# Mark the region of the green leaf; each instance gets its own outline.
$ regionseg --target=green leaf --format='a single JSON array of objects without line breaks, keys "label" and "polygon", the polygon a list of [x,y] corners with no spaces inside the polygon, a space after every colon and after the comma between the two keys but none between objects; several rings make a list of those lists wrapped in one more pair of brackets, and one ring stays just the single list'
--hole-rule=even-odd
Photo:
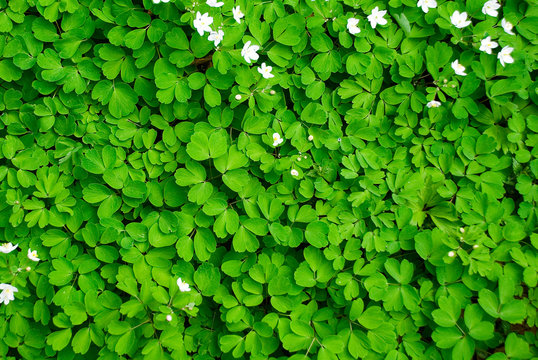
[{"label": "green leaf", "polygon": [[128,85],[124,83],[117,83],[112,86],[113,88],[109,104],[109,110],[112,115],[118,118],[123,117],[132,113],[135,109],[138,101],[138,97],[135,91]]},{"label": "green leaf", "polygon": [[120,336],[115,346],[115,352],[121,355],[126,354],[131,350],[129,349],[133,348],[136,344],[136,339],[134,331],[129,331]]},{"label": "green leaf", "polygon": [[241,336],[235,335],[225,335],[219,339],[219,344],[222,351],[226,353],[230,352],[233,348],[237,346],[243,339]]},{"label": "green leaf", "polygon": [[432,334],[432,338],[435,342],[438,347],[442,349],[447,349],[451,348],[463,337],[461,333],[457,328],[453,327],[437,327]]},{"label": "green leaf", "polygon": [[308,242],[312,245],[318,248],[324,247],[328,245],[328,238],[327,236],[329,232],[329,228],[326,223],[320,221],[316,221],[307,225],[305,233],[305,237]]},{"label": "green leaf", "polygon": [[187,152],[191,158],[197,161],[201,161],[206,160],[210,158],[209,139],[205,133],[201,132],[197,132],[192,135],[191,140],[187,146]]},{"label": "green leaf", "polygon": [[518,336],[513,332],[507,335],[505,346],[505,350],[506,354],[509,358],[528,359],[532,357],[532,353],[530,351],[529,344],[523,339]]},{"label": "green leaf", "polygon": [[65,348],[69,343],[71,339],[72,333],[71,327],[66,329],[57,331],[50,333],[47,337],[47,344],[51,346],[54,351],[59,351]]}]

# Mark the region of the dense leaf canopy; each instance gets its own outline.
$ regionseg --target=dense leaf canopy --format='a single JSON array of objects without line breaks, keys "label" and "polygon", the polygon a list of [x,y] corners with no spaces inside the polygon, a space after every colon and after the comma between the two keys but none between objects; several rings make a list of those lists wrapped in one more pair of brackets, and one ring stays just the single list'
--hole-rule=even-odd
[{"label": "dense leaf canopy", "polygon": [[327,360],[526,359],[537,357],[538,183],[538,94],[536,85],[538,8],[535,0],[270,0],[0,0],[0,358],[5,359],[255,359]]}]

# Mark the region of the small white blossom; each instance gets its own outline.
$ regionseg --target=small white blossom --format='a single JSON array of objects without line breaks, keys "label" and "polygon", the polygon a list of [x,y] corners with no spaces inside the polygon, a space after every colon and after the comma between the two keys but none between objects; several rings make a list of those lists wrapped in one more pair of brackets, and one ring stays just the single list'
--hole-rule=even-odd
[{"label": "small white blossom", "polygon": [[313,135],[309,135],[308,139],[309,141],[313,141],[314,137]]},{"label": "small white blossom", "polygon": [[463,65],[459,64],[459,60],[457,59],[451,63],[451,67],[452,67],[456,74],[457,75],[464,76],[468,75],[465,72],[465,68]]},{"label": "small white blossom", "polygon": [[0,294],[0,304],[3,303],[6,305],[11,301],[12,301],[16,298],[14,298],[14,293],[19,291],[18,290],[17,288],[9,284],[5,284],[4,283],[0,284],[0,290],[3,290]]},{"label": "small white blossom", "polygon": [[296,169],[292,169],[291,171],[291,175],[294,176],[298,176],[299,174],[297,170]]},{"label": "small white blossom", "polygon": [[274,90],[270,90],[270,94],[273,95],[277,94],[276,93],[276,91]]},{"label": "small white blossom", "polygon": [[36,262],[40,260],[38,256],[37,251],[35,250],[28,249],[27,257],[31,260]]},{"label": "small white blossom", "polygon": [[182,308],[182,310],[188,309],[190,311],[194,310],[193,309],[196,304],[193,302],[191,302],[189,303]]},{"label": "small white blossom", "polygon": [[203,36],[205,32],[207,32],[211,33],[212,31],[211,27],[209,26],[213,23],[213,19],[207,12],[202,15],[199,11],[196,13],[196,17],[194,21],[193,19],[193,24],[196,29],[200,35],[201,36]]},{"label": "small white blossom", "polygon": [[17,248],[18,246],[18,244],[14,245],[10,242],[6,243],[5,243],[1,245],[0,246],[0,252],[2,253],[6,253],[6,254],[11,252]]},{"label": "small white blossom", "polygon": [[273,136],[273,146],[275,146],[275,147],[283,143],[284,139],[282,139],[279,133],[274,133]]},{"label": "small white blossom", "polygon": [[169,322],[173,321],[172,320],[172,315],[168,314],[166,317],[166,320]]},{"label": "small white blossom", "polygon": [[428,108],[436,108],[441,106],[441,102],[434,100],[432,100],[426,104]]},{"label": "small white blossom", "polygon": [[244,15],[241,11],[240,7],[238,6],[234,7],[236,8],[232,8],[233,16],[237,23],[240,23],[242,18],[244,17]]},{"label": "small white blossom", "polygon": [[266,79],[273,78],[274,76],[275,75],[271,74],[272,68],[271,66],[267,66],[266,63],[262,63],[261,65],[262,66],[257,68],[258,72]]},{"label": "small white blossom", "polygon": [[242,97],[240,94],[236,94],[238,95],[235,95],[235,99],[239,101],[240,99],[241,101]]},{"label": "small white blossom", "polygon": [[180,291],[183,292],[189,292],[191,290],[189,284],[181,280],[183,279],[179,278],[178,277],[177,284],[178,286]]},{"label": "small white blossom", "polygon": [[299,157],[298,156],[297,161],[301,161],[302,159],[303,158]]},{"label": "small white blossom", "polygon": [[29,267],[26,267],[26,270],[27,272],[31,271],[31,267],[27,266]]},{"label": "small white blossom", "polygon": [[417,5],[417,7],[421,7],[424,13],[428,13],[428,12],[430,8],[432,9],[437,7],[437,3],[436,0],[418,0]]},{"label": "small white blossom", "polygon": [[498,12],[497,10],[502,6],[496,1],[498,0],[489,0],[483,5],[482,9],[482,13],[493,17],[497,17],[498,16]]},{"label": "small white blossom", "polygon": [[385,10],[381,10],[381,12],[377,6],[372,10],[372,11],[370,15],[367,16],[368,20],[373,28],[376,28],[377,25],[385,25],[387,24],[387,20],[382,17],[388,12]]},{"label": "small white blossom", "polygon": [[449,251],[448,254],[449,257],[454,257],[455,256],[455,252],[453,251]]},{"label": "small white blossom", "polygon": [[218,2],[215,0],[207,0],[206,3],[208,5],[211,7],[220,7],[224,5],[224,2]]},{"label": "small white blossom", "polygon": [[510,23],[510,22],[503,18],[501,22],[501,24],[505,32],[510,35],[516,35],[512,32],[513,26],[514,25]]},{"label": "small white blossom", "polygon": [[452,15],[450,18],[452,24],[458,28],[463,28],[471,24],[471,23],[472,22],[467,20],[467,14],[466,12],[460,13],[460,12],[456,10]]},{"label": "small white blossom", "polygon": [[219,44],[223,39],[224,33],[222,30],[217,30],[219,31],[211,31],[209,37],[208,35],[208,40],[211,41],[213,41],[215,46],[218,46]]},{"label": "small white blossom", "polygon": [[171,0],[153,0],[154,5],[155,4],[159,4],[160,2],[165,3],[167,3]]},{"label": "small white blossom", "polygon": [[506,46],[502,48],[502,49],[498,54],[498,58],[502,66],[504,67],[506,63],[512,63],[515,61],[514,60],[510,54],[515,49],[509,46]]},{"label": "small white blossom", "polygon": [[242,48],[241,54],[244,58],[247,63],[250,63],[253,59],[254,61],[258,60],[259,56],[256,52],[261,48],[257,45],[251,45],[251,41],[247,41],[244,45],[243,50]]},{"label": "small white blossom", "polygon": [[488,54],[492,54],[492,49],[497,48],[499,43],[492,41],[490,36],[487,37],[481,40],[481,44],[479,50],[482,51],[486,52]]},{"label": "small white blossom", "polygon": [[460,227],[459,231],[462,233],[466,232],[464,231],[466,230],[462,227]]},{"label": "small white blossom", "polygon": [[349,18],[347,21],[347,28],[350,33],[350,34],[354,35],[360,33],[361,29],[357,26],[359,22],[359,19],[353,18]]},{"label": "small white blossom", "polygon": [[474,247],[472,248],[476,249],[480,247],[478,246],[480,245],[476,244],[472,246]]}]

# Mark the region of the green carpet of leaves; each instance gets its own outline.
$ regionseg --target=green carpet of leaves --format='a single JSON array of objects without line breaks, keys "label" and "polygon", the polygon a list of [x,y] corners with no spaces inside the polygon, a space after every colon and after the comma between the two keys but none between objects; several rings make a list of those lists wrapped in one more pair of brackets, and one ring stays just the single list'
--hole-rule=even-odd
[{"label": "green carpet of leaves", "polygon": [[[0,359],[173,359],[414,360],[529,359],[537,357],[538,183],[538,95],[536,87],[538,10],[536,0],[502,0],[498,18],[481,13],[485,0],[440,1],[425,14],[415,0],[236,0],[225,0],[221,8],[179,0],[155,4],[149,0],[0,0],[0,243],[19,244],[17,249],[0,255],[0,283],[17,287],[14,300],[0,306]],[[225,33],[218,47],[192,27],[196,12],[209,13]],[[366,18],[375,6],[386,11],[387,24],[372,28]],[[259,59],[248,64],[240,53],[247,40],[259,47]],[[466,11],[473,25],[459,29],[450,24],[453,11]],[[514,47],[513,62],[502,66],[496,55],[504,46]],[[486,35],[499,44],[491,55],[478,49]],[[350,17],[359,18],[360,33],[351,35],[345,25]],[[275,77],[265,80],[257,69],[264,61]],[[507,34],[500,25],[502,17],[514,24],[514,35]],[[457,59],[468,75],[456,76],[451,65]],[[237,5],[245,15],[238,24],[231,13]],[[190,285],[190,291],[178,291],[178,277]],[[29,260],[27,249],[36,250],[40,261]],[[284,141],[273,147],[275,132]],[[426,106],[435,99],[440,107]]]}]

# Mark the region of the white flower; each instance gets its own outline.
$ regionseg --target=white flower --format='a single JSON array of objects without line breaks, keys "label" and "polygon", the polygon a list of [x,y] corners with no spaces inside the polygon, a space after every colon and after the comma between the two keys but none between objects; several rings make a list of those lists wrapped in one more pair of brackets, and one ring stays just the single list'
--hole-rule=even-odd
[{"label": "white flower", "polygon": [[449,251],[448,254],[449,257],[454,257],[455,256],[455,252],[453,251]]},{"label": "white flower", "polygon": [[349,18],[347,21],[347,28],[350,33],[350,34],[354,35],[360,33],[361,29],[357,26],[359,22],[359,19],[353,18]]},{"label": "white flower", "polygon": [[0,290],[3,290],[0,294],[0,304],[3,303],[6,305],[11,301],[12,301],[16,298],[14,298],[14,293],[19,291],[18,290],[17,288],[9,284],[2,284],[4,283],[0,284]]},{"label": "white flower", "polygon": [[432,108],[432,107],[436,108],[441,106],[441,102],[434,100],[433,100],[429,102],[428,101],[427,106],[428,108]]},{"label": "white flower", "polygon": [[235,20],[239,23],[241,22],[241,18],[245,17],[244,16],[244,15],[241,11],[240,7],[238,6],[234,7],[236,8],[232,8],[233,16]]},{"label": "white flower", "polygon": [[462,227],[460,227],[459,231],[462,233],[466,232],[464,231],[466,230]]},{"label": "white flower", "polygon": [[501,24],[503,28],[506,33],[512,35],[516,35],[512,32],[513,26],[510,22],[503,18],[501,22]]},{"label": "white flower", "polygon": [[236,94],[238,95],[235,95],[235,99],[238,101],[241,100],[242,96],[240,94]]},{"label": "white flower", "polygon": [[309,141],[313,141],[314,137],[313,135],[309,135],[308,139]]},{"label": "white flower", "polygon": [[211,31],[209,37],[208,35],[208,40],[210,41],[214,41],[214,45],[216,46],[220,45],[218,44],[223,40],[224,32],[221,30],[217,30],[219,31]]},{"label": "white flower", "polygon": [[515,49],[509,46],[506,46],[502,48],[502,49],[498,54],[498,58],[500,62],[503,67],[505,66],[505,63],[513,63],[514,61],[510,54]]},{"label": "white flower", "polygon": [[213,30],[209,27],[213,22],[213,18],[207,13],[202,14],[198,11],[196,14],[196,18],[197,19],[193,20],[193,24],[196,29],[200,35],[200,36],[204,36],[204,32],[209,32],[210,34]]},{"label": "white flower", "polygon": [[262,63],[261,65],[262,66],[257,68],[258,72],[266,79],[273,78],[274,76],[275,75],[271,74],[272,68],[271,66],[267,66],[266,63]]},{"label": "white flower", "polygon": [[18,244],[14,245],[10,242],[6,243],[5,243],[1,245],[0,246],[0,252],[2,253],[6,253],[6,254],[11,252],[17,248],[18,246]]},{"label": "white flower", "polygon": [[299,174],[297,170],[296,169],[292,169],[291,171],[291,175],[294,176],[298,176]]},{"label": "white flower", "polygon": [[497,9],[498,9],[502,6],[496,1],[498,0],[489,0],[483,5],[482,10],[483,14],[488,15],[495,17],[497,17],[498,13]]},{"label": "white flower", "polygon": [[188,283],[182,281],[180,277],[179,277],[177,281],[177,285],[178,285],[180,291],[183,292],[189,292],[191,290]]},{"label": "white flower", "polygon": [[451,19],[451,23],[458,28],[463,28],[471,24],[471,23],[472,22],[467,20],[467,14],[466,12],[460,13],[460,12],[456,10],[452,15],[450,18]]},{"label": "white flower", "polygon": [[27,272],[31,271],[31,267],[27,266],[29,267],[26,267],[26,270]]},{"label": "white flower", "polygon": [[480,246],[477,244],[476,244],[472,246],[474,247],[472,248],[476,249]]},{"label": "white flower", "polygon": [[35,250],[28,249],[28,251],[27,255],[29,259],[36,262],[40,260],[38,256],[37,251]]},{"label": "white flower", "polygon": [[153,0],[154,5],[155,4],[159,4],[160,2],[165,3],[167,3],[171,0]]},{"label": "white flower", "polygon": [[283,143],[284,139],[281,138],[279,133],[274,133],[273,136],[273,146],[275,146],[275,147]]},{"label": "white flower", "polygon": [[220,7],[224,5],[224,2],[218,2],[215,0],[207,0],[206,3],[208,5],[211,7]]},{"label": "white flower", "polygon": [[459,64],[459,60],[457,59],[451,63],[451,66],[457,75],[463,76],[467,75],[465,72],[465,68],[463,65]]},{"label": "white flower", "polygon": [[166,320],[169,322],[173,321],[172,320],[172,315],[168,314],[166,317]]},{"label": "white flower", "polygon": [[371,15],[370,14],[367,18],[373,28],[375,28],[379,23],[379,25],[383,25],[387,24],[387,20],[383,18],[387,11],[382,9],[380,12],[377,6],[372,10]]},{"label": "white flower", "polygon": [[421,7],[424,13],[428,13],[429,9],[432,8],[432,9],[437,7],[437,5],[436,0],[418,0],[417,5],[417,7]]},{"label": "white flower", "polygon": [[247,63],[250,63],[252,59],[254,61],[258,60],[259,56],[256,52],[261,48],[257,45],[252,45],[251,47],[251,41],[247,41],[244,45],[243,50],[242,48],[241,54],[244,58]]},{"label": "white flower", "polygon": [[194,307],[196,304],[193,302],[188,303],[185,307],[189,310],[192,311]]},{"label": "white flower", "polygon": [[276,91],[274,90],[270,90],[270,94],[273,95],[277,94],[276,93]]},{"label": "white flower", "polygon": [[481,40],[481,44],[479,50],[482,51],[486,52],[488,54],[492,54],[492,49],[498,47],[498,43],[491,41],[491,37],[489,36]]}]

